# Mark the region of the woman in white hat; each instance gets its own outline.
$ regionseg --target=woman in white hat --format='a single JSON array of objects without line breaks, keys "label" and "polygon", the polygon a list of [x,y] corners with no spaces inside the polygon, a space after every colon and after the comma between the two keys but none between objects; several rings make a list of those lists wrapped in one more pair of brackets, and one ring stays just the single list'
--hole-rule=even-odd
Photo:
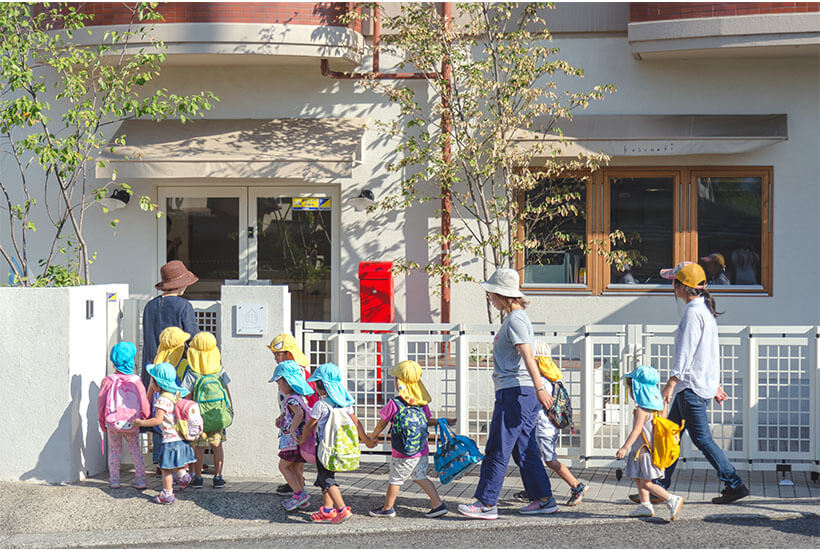
[{"label": "woman in white hat", "polygon": [[533,500],[518,511],[523,514],[551,514],[559,509],[552,495],[550,482],[541,459],[535,435],[536,420],[540,408],[551,406],[552,400],[543,383],[533,352],[535,339],[531,323],[525,311],[526,302],[520,289],[518,272],[512,269],[498,269],[486,282],[481,283],[491,304],[507,315],[495,337],[493,348],[495,399],[489,434],[474,503],[459,506],[459,512],[468,517],[476,519],[497,519],[497,504],[511,455],[518,464],[525,490]]}]

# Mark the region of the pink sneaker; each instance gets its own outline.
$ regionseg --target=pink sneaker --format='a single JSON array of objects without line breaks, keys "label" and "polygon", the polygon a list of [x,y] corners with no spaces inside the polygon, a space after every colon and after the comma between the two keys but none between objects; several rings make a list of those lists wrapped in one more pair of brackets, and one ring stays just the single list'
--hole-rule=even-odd
[{"label": "pink sneaker", "polygon": [[132,483],[131,482],[131,487],[139,490],[143,490],[147,488],[146,478],[144,476],[142,477],[136,477]]},{"label": "pink sneaker", "polygon": [[305,508],[309,506],[309,502],[310,496],[306,491],[299,492],[301,493],[296,493],[289,499],[283,502],[282,504],[286,511],[292,511],[298,508]]},{"label": "pink sneaker", "polygon": [[173,504],[175,501],[175,497],[173,493],[166,493],[164,490],[161,492],[152,499],[152,502],[159,504]]},{"label": "pink sneaker", "polygon": [[186,473],[178,479],[178,490],[182,491],[183,490],[190,485],[193,479],[191,475]]}]

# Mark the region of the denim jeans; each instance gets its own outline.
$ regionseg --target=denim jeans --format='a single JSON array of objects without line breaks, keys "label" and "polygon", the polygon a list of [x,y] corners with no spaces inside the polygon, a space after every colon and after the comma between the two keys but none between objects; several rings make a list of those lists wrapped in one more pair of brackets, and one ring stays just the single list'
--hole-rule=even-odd
[{"label": "denim jeans", "polygon": [[[744,484],[722,450],[714,441],[710,430],[706,413],[706,408],[710,400],[699,396],[690,389],[685,389],[677,394],[674,399],[669,412],[668,418],[677,423],[685,421],[684,430],[688,432],[693,444],[699,449],[717,473],[720,480],[724,482],[726,486],[734,489]],[[663,479],[654,481],[668,490],[678,461],[666,468]]]},{"label": "denim jeans", "polygon": [[501,389],[496,391],[493,413],[484,458],[481,465],[480,479],[474,497],[489,507],[497,504],[511,455],[519,467],[524,487],[531,499],[539,499],[552,496],[550,481],[544,468],[535,436],[536,418],[541,407],[536,397],[534,386]]}]

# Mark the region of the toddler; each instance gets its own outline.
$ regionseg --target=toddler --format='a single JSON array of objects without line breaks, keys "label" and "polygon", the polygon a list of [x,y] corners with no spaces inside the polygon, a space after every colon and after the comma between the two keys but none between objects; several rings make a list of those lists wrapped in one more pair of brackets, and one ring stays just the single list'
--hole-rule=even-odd
[{"label": "toddler", "polygon": [[[432,508],[424,515],[429,518],[435,518],[447,514],[448,509],[441,499],[434,485],[427,477],[429,451],[428,444],[428,426],[437,424],[437,420],[433,419],[428,405],[431,398],[421,379],[422,370],[417,362],[406,360],[389,369],[388,374],[395,377],[395,387],[398,395],[389,401],[379,412],[380,419],[370,436],[368,447],[375,447],[379,435],[389,423],[392,423],[391,434],[391,444],[392,450],[388,486],[383,506],[369,511],[372,517],[395,517],[394,505],[402,484],[410,478],[423,489],[430,499]],[[448,419],[448,423],[454,426],[456,419]]]},{"label": "toddler", "polygon": [[660,378],[659,373],[651,366],[640,366],[631,372],[625,375],[630,394],[637,406],[633,412],[633,428],[626,441],[616,454],[616,458],[621,459],[627,455],[625,475],[633,479],[638,489],[640,504],[629,514],[633,517],[650,517],[654,515],[654,509],[650,499],[650,493],[663,501],[670,511],[670,521],[674,521],[681,510],[684,501],[682,497],[668,493],[666,489],[652,482],[653,479],[663,478],[664,471],[653,464],[651,453],[653,438],[653,415],[663,413],[664,405],[658,385]]}]

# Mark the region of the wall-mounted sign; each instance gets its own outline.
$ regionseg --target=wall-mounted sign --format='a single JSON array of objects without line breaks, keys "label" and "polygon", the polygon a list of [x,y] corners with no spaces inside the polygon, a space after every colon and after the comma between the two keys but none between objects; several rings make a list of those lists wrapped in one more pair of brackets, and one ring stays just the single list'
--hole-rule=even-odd
[{"label": "wall-mounted sign", "polygon": [[331,211],[331,199],[323,197],[294,197],[292,200],[293,211]]}]

